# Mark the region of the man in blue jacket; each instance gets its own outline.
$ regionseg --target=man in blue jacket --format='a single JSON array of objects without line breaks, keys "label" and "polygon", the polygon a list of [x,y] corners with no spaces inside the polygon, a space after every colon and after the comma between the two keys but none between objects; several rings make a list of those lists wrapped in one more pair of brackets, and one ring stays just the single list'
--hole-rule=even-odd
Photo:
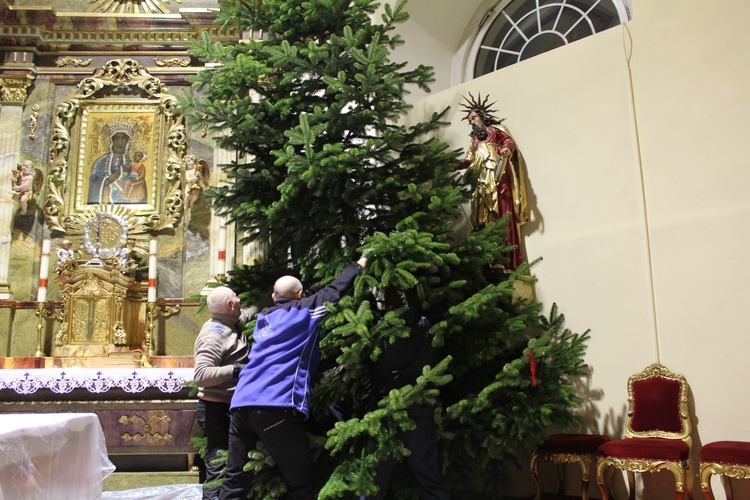
[{"label": "man in blue jacket", "polygon": [[262,442],[278,466],[288,488],[287,499],[315,499],[313,461],[304,422],[309,415],[310,387],[319,363],[319,328],[326,311],[325,302],[334,303],[349,292],[367,262],[364,257],[343,270],[336,280],[309,297],[303,297],[303,287],[300,281],[291,276],[284,276],[275,282],[273,296],[274,306],[259,314],[253,335],[253,343],[248,358],[248,363],[242,370],[232,399],[228,462],[220,496],[221,500],[244,499],[251,485],[252,473],[242,471],[250,451],[255,449],[258,439]]}]

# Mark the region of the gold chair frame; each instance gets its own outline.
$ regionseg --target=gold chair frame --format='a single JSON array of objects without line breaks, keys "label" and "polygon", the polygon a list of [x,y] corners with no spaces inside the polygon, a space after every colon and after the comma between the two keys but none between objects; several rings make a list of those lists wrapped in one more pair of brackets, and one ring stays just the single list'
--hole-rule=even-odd
[{"label": "gold chair frame", "polygon": [[[642,438],[653,438],[680,439],[688,445],[688,449],[692,450],[691,427],[688,410],[688,385],[684,376],[671,372],[664,366],[658,363],[654,363],[641,372],[631,376],[628,380],[628,410],[625,429],[625,439]],[[658,430],[652,430],[640,432],[632,430],[632,422],[634,414],[635,397],[632,383],[654,377],[660,377],[680,381],[680,418],[682,422],[682,430],[678,432],[669,432]],[[606,486],[604,474],[606,469],[611,466],[627,472],[628,477],[629,499],[635,500],[635,473],[654,472],[662,470],[670,471],[675,477],[676,499],[682,499],[687,490],[688,498],[692,499],[692,484],[688,472],[691,467],[691,460],[678,461],[639,459],[622,459],[610,457],[600,457],[597,462],[596,475],[598,485],[601,491],[603,500],[609,500],[610,496]]]},{"label": "gold chair frame", "polygon": [[714,497],[710,482],[712,474],[716,474],[720,475],[727,500],[733,500],[733,495],[731,483],[731,478],[738,479],[750,479],[750,466],[746,465],[732,464],[723,464],[711,462],[707,462],[700,465],[700,474],[701,488],[706,500],[714,500]]},{"label": "gold chair frame", "polygon": [[591,472],[596,461],[597,456],[593,454],[550,453],[544,453],[540,454],[535,451],[532,454],[530,462],[531,476],[535,483],[537,490],[535,500],[541,500],[542,496],[542,485],[538,473],[538,464],[540,460],[550,462],[556,465],[559,483],[558,492],[561,497],[563,495],[565,483],[564,481],[563,464],[580,464],[582,475],[582,486],[581,500],[588,500],[588,488],[591,478]]}]

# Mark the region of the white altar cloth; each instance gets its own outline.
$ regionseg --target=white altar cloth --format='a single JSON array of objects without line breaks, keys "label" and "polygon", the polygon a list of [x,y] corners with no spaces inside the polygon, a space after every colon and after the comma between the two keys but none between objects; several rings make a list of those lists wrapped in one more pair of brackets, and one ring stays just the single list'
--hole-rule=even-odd
[{"label": "white altar cloth", "polygon": [[102,481],[116,469],[108,458],[104,434],[97,416],[92,413],[17,413],[13,414],[0,414],[0,500],[36,500],[59,499],[82,500],[100,498],[102,491]]},{"label": "white altar cloth", "polygon": [[186,382],[193,379],[194,368],[91,368],[69,367],[67,368],[21,369],[8,369],[0,370],[0,390],[9,390],[21,395],[33,394],[41,389],[47,389],[57,394],[66,394],[76,389],[82,389],[95,394],[104,393],[114,388],[119,388],[129,393],[138,393],[150,388],[155,388],[164,393],[177,393],[184,389]]}]

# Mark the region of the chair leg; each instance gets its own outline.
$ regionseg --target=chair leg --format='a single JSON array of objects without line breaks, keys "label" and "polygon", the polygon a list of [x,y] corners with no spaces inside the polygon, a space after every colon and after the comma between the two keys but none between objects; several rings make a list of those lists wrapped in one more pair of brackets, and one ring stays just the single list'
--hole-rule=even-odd
[{"label": "chair leg", "polygon": [[677,500],[684,500],[686,493],[689,500],[692,500],[692,474],[688,476],[686,468],[678,467],[674,469],[670,468],[670,470],[675,474],[675,487],[676,491],[675,498]]},{"label": "chair leg", "polygon": [[607,485],[606,470],[606,466],[597,462],[596,471],[596,480],[602,496],[602,500],[609,500],[610,498],[609,489]]},{"label": "chair leg", "polygon": [[591,478],[591,469],[592,461],[584,457],[582,457],[579,462],[581,468],[582,480],[582,485],[581,500],[588,500],[588,491]]},{"label": "chair leg", "polygon": [[630,471],[627,472],[629,491],[629,500],[635,500],[636,496],[635,481],[635,473]]},{"label": "chair leg", "polygon": [[565,492],[565,474],[563,464],[559,463],[556,463],[556,469],[558,480],[558,495],[563,496]]},{"label": "chair leg", "polygon": [[726,475],[722,475],[721,477],[727,500],[733,500],[733,496],[731,483],[731,479],[727,476]]},{"label": "chair leg", "polygon": [[607,487],[604,484],[598,483],[597,484],[600,490],[602,496],[602,500],[610,500],[609,492]]},{"label": "chair leg", "polygon": [[709,464],[702,464],[700,468],[700,476],[701,490],[704,496],[705,500],[714,500],[713,492],[711,485],[711,477],[713,473],[713,467]]},{"label": "chair leg", "polygon": [[702,491],[705,500],[714,500],[714,498],[713,493],[709,484],[707,488],[706,487],[702,487]]},{"label": "chair leg", "polygon": [[538,468],[539,458],[538,453],[534,452],[531,457],[530,464],[530,470],[532,478],[536,486],[536,493],[535,500],[541,500],[542,496],[542,487],[540,479],[538,473]]}]

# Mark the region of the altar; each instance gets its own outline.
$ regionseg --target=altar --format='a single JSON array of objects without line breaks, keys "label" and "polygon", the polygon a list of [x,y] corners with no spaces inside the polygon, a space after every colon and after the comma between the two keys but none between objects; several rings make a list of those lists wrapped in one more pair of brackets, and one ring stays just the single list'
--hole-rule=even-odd
[{"label": "altar", "polygon": [[[23,171],[35,172],[33,191],[21,210],[6,185],[0,217],[7,244],[0,246],[0,417],[16,414],[94,414],[99,421],[108,457],[120,472],[190,471],[197,451],[191,439],[201,435],[195,416],[197,400],[189,385],[193,375],[193,344],[202,324],[211,316],[199,297],[205,290],[224,282],[227,262],[233,263],[238,249],[234,233],[195,192],[197,185],[188,183],[196,150],[208,155],[202,172],[207,188],[211,164],[228,163],[235,153],[189,143],[190,132],[167,85],[151,73],[154,59],[149,56],[148,68],[136,59],[110,59],[102,67],[70,72],[55,67],[53,80],[43,78],[32,86],[34,107],[24,108],[26,91],[17,103],[4,99],[2,128],[11,140],[3,142],[0,169],[8,182]],[[38,137],[23,133],[26,118],[41,125]],[[172,79],[177,67],[156,70]],[[117,150],[116,163],[104,161]]]},{"label": "altar", "polygon": [[5,417],[15,413],[53,414],[60,413],[94,413],[101,424],[107,453],[120,471],[158,455],[169,470],[189,470],[193,465],[196,450],[191,438],[202,435],[195,418],[197,400],[188,385],[193,376],[193,368],[84,368],[73,366],[64,368],[20,369],[0,369],[0,416]]},{"label": "altar", "polygon": [[102,494],[102,482],[115,468],[108,458],[103,432],[96,415],[89,413],[67,413],[33,414],[22,413],[18,414],[0,414],[0,498],[12,499],[53,498],[97,498]]}]

